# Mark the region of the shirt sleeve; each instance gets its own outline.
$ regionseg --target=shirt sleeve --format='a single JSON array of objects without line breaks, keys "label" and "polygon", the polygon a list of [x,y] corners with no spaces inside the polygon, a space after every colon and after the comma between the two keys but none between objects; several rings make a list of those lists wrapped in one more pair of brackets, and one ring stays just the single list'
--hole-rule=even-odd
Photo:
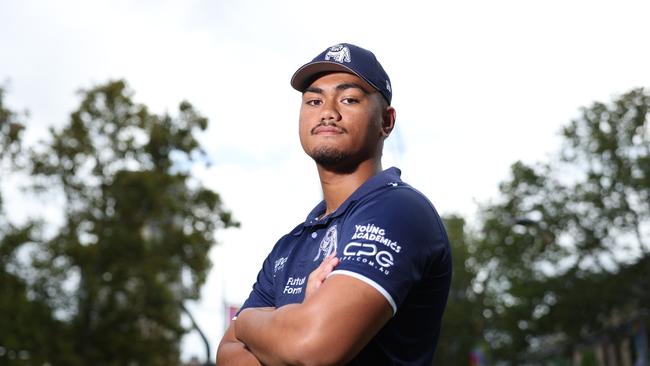
[{"label": "shirt sleeve", "polygon": [[448,239],[440,218],[431,204],[423,195],[409,187],[398,187],[357,204],[346,217],[341,229],[340,244],[337,255],[341,261],[331,275],[348,275],[361,280],[372,286],[384,296],[390,304],[395,314],[414,284],[421,280],[434,260],[444,255],[449,246]]},{"label": "shirt sleeve", "polygon": [[236,314],[237,317],[241,311],[247,308],[262,307],[275,307],[274,284],[273,267],[274,269],[275,247],[264,261],[262,267],[257,276],[256,282],[254,284],[252,290],[247,299]]}]

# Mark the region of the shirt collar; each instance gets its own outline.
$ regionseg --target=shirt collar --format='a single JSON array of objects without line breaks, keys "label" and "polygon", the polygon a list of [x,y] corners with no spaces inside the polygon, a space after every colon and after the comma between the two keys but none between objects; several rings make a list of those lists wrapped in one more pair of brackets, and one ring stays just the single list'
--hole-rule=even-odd
[{"label": "shirt collar", "polygon": [[343,214],[351,204],[373,191],[377,189],[382,188],[388,185],[395,185],[402,182],[400,177],[402,172],[397,167],[391,167],[373,176],[366,181],[349,196],[333,213],[324,218],[318,219],[324,212],[326,209],[326,204],[324,200],[319,203],[308,215],[304,224],[306,226],[312,226],[330,223],[330,220]]}]

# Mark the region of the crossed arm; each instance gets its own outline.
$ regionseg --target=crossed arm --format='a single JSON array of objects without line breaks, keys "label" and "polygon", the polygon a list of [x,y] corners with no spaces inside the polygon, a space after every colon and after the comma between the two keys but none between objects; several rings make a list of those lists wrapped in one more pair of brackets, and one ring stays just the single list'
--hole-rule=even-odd
[{"label": "crossed arm", "polygon": [[343,364],[353,358],[386,323],[392,315],[392,309],[386,299],[373,287],[358,279],[344,275],[334,275],[325,279],[336,263],[336,258],[329,258],[309,277],[304,303],[286,305],[276,309],[268,308],[250,308],[242,311],[236,321],[230,326],[220,344],[217,356],[218,365],[331,365]]}]

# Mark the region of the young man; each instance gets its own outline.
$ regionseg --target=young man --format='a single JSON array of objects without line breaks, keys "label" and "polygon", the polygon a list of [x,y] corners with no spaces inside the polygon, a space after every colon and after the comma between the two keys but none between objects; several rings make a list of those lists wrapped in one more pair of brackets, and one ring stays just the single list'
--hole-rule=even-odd
[{"label": "young man", "polygon": [[392,91],[388,75],[371,52],[351,44],[339,44],[326,50],[296,71],[291,81],[292,86],[303,93],[299,124],[300,139],[304,151],[315,161],[325,199],[314,208],[305,221],[279,240],[266,259],[251,293],[221,342],[217,356],[218,365],[430,365],[436,345],[451,278],[451,253],[446,233],[440,218],[427,198],[400,179],[400,170],[392,168],[382,171],[381,162],[383,143],[393,129],[396,115],[391,103]]}]

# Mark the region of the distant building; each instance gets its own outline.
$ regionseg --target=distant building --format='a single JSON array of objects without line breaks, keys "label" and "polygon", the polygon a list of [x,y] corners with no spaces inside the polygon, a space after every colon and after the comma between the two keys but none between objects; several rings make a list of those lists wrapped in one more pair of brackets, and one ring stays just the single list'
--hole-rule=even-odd
[{"label": "distant building", "polygon": [[235,304],[229,303],[231,304],[224,303],[225,312],[224,327],[224,331],[229,327],[233,319],[237,313],[241,305]]},{"label": "distant building", "polygon": [[530,355],[523,364],[530,366],[650,366],[650,339],[648,331],[650,330],[650,318],[646,315],[642,315],[633,320],[624,323],[616,327],[606,329],[579,342],[571,344],[559,344],[554,347],[550,347],[545,354]]}]

